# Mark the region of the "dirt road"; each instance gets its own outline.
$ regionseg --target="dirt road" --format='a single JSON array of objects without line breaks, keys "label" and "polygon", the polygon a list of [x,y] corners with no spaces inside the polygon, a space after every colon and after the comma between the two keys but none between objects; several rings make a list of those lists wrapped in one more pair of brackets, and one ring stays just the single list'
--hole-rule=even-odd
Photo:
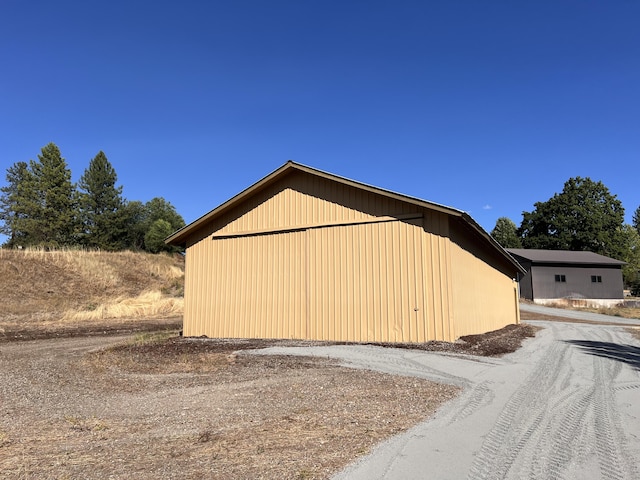
[{"label": "dirt road", "polygon": [[[438,412],[434,418],[381,445],[370,454],[335,477],[339,479],[494,479],[640,479],[640,343],[620,327],[554,322],[530,322],[544,327],[535,338],[527,341],[522,349],[501,359],[484,359],[369,347],[333,347],[287,350],[288,354],[313,354],[338,358],[353,366],[454,383],[466,387],[465,392]],[[264,352],[283,353],[275,348]]]}]

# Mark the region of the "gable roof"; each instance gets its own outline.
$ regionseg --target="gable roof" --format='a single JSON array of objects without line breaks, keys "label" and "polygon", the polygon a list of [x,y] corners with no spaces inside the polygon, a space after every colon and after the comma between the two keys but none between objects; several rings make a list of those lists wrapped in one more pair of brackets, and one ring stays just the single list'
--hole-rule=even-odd
[{"label": "gable roof", "polygon": [[165,243],[178,246],[184,245],[188,237],[202,226],[215,219],[258,192],[282,178],[293,170],[300,171],[332,181],[393,199],[409,203],[421,207],[444,213],[460,219],[474,230],[483,240],[489,244],[505,259],[522,273],[526,272],[515,259],[478,224],[465,212],[454,208],[387,190],[352,180],[326,172],[289,160],[282,166],[238,194],[184,227],[175,232],[165,239]]},{"label": "gable roof", "polygon": [[579,264],[600,265],[623,265],[627,263],[589,251],[544,250],[542,249],[510,249],[505,249],[510,253],[535,263]]}]

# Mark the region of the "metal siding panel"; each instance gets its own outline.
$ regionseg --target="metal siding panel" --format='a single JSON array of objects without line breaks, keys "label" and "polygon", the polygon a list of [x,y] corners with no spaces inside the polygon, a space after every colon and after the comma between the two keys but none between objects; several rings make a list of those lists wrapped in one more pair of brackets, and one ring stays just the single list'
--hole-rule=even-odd
[{"label": "metal siding panel", "polygon": [[304,330],[300,324],[305,321],[301,306],[305,294],[304,269],[304,231],[284,234],[209,240],[197,245],[203,248],[208,242],[211,255],[203,254],[207,248],[187,252],[194,260],[205,259],[203,267],[197,270],[201,278],[190,281],[203,288],[190,290],[196,295],[185,293],[189,313],[198,311],[194,324],[196,328],[184,334],[203,335],[221,338],[228,337],[301,338],[300,333]]},{"label": "metal siding panel", "polygon": [[426,299],[425,340],[448,340],[451,335],[452,318],[451,301],[450,255],[448,247],[449,241],[448,215],[425,209],[423,222],[424,230],[422,234],[423,251],[424,257],[422,263],[424,270]]},{"label": "metal siding panel", "polygon": [[417,323],[423,323],[426,312],[424,304],[421,257],[422,247],[421,227],[403,222],[385,222],[381,223],[315,229],[309,231],[310,251],[309,286],[310,321],[318,339],[344,341],[422,341],[416,334],[419,330]]},{"label": "metal siding panel", "polygon": [[211,233],[225,234],[280,228],[287,228],[318,223],[336,222],[363,219],[372,219],[378,216],[415,212],[416,207],[412,205],[318,177],[313,177],[300,173],[293,173],[259,192],[253,197],[215,220],[209,228]]},{"label": "metal siding panel", "polygon": [[187,250],[185,260],[185,278],[184,301],[183,328],[183,334],[186,336],[192,336],[193,334],[197,314],[195,310],[197,295],[196,289],[197,285],[196,281],[198,273],[196,268],[197,264],[194,264],[194,257],[195,253],[192,247]]}]

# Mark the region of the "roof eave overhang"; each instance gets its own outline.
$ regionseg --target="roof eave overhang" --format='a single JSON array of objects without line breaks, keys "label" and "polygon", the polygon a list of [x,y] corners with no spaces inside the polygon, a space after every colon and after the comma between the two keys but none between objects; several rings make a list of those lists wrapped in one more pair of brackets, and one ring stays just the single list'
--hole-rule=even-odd
[{"label": "roof eave overhang", "polygon": [[216,217],[239,203],[244,199],[250,196],[272,182],[275,178],[280,176],[289,166],[290,162],[287,163],[225,202],[189,224],[183,227],[165,239],[166,244],[178,246],[185,246],[188,236],[210,220]]},{"label": "roof eave overhang", "polygon": [[527,270],[521,266],[519,262],[508,252],[475,221],[470,215],[465,212],[462,212],[462,217],[464,221],[472,227],[475,231],[495,248],[500,252],[500,253],[507,261],[515,266],[519,273],[523,274],[523,275],[527,273]]}]

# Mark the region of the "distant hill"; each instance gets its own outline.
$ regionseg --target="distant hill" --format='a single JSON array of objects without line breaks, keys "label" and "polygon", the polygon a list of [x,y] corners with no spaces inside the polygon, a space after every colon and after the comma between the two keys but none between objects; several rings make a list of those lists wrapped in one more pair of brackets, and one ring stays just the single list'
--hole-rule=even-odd
[{"label": "distant hill", "polygon": [[183,307],[184,259],[181,255],[157,254],[125,252],[77,251],[12,250],[0,249],[0,334],[4,325],[92,322],[107,322],[111,319],[154,319],[181,316]]}]

